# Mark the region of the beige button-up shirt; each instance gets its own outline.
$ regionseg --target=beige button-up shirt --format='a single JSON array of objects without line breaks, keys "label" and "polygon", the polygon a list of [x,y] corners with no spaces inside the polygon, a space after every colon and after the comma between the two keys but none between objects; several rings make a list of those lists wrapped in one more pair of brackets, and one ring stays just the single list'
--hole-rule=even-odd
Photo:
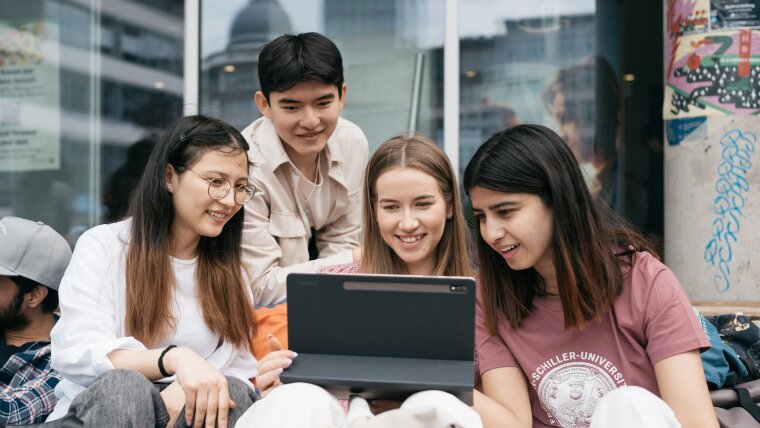
[{"label": "beige button-up shirt", "polygon": [[241,132],[250,145],[249,158],[254,164],[251,170],[251,182],[258,190],[253,199],[246,204],[243,237],[243,262],[253,277],[254,302],[257,307],[272,304],[285,299],[286,292],[285,285],[287,275],[292,272],[317,272],[321,266],[352,262],[352,248],[360,246],[363,178],[368,155],[368,142],[360,128],[349,121],[341,118],[325,149],[326,159],[329,165],[326,185],[330,187],[329,215],[324,221],[314,220],[325,226],[315,232],[319,258],[309,262],[308,243],[312,233],[312,226],[297,194],[293,177],[293,166],[270,119],[261,117]]}]

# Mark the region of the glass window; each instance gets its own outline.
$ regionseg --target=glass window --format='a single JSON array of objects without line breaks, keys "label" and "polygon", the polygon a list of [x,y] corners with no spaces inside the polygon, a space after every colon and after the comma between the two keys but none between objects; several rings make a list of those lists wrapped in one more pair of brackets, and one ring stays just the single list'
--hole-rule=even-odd
[{"label": "glass window", "polygon": [[156,136],[170,121],[182,115],[183,2],[151,0],[117,0],[97,3],[98,10],[91,9],[88,2],[65,0],[0,0],[0,216],[11,215],[42,221],[52,226],[73,244],[81,232],[97,224],[123,216],[130,192],[141,171]]},{"label": "glass window", "polygon": [[[258,89],[257,66],[258,52],[264,44],[283,33],[320,32],[334,41],[342,53],[348,93],[342,116],[358,124],[365,131],[372,149],[393,135],[409,130],[410,118],[416,118],[413,128],[440,141],[442,137],[442,85],[443,1],[310,0],[207,0],[202,2],[201,42],[201,111],[223,118],[241,129],[260,116],[253,102],[253,94]],[[424,61],[417,92],[413,95],[416,61]],[[420,102],[418,112],[412,112],[413,96]]]},{"label": "glass window", "polygon": [[[461,101],[460,156],[462,169],[480,144],[497,131],[524,122],[544,124],[558,132],[570,147],[581,164],[591,190],[619,210],[620,162],[618,158],[619,90],[620,48],[614,41],[619,34],[600,34],[600,21],[616,18],[617,11],[601,1],[585,0],[570,2],[554,0],[488,2],[481,0],[460,0],[460,87]],[[613,41],[601,43],[602,38]]]},{"label": "glass window", "polygon": [[641,28],[659,28],[662,21],[662,2],[613,2],[602,0],[549,0],[517,1],[459,0],[460,52],[460,172],[464,167],[478,146],[495,132],[523,122],[543,124],[555,130],[571,148],[579,161],[590,189],[619,213],[628,218],[657,244],[661,244],[663,207],[662,180],[662,121],[660,117],[662,98],[661,55],[655,55],[640,46],[662,46],[662,35],[659,31],[641,32]]}]

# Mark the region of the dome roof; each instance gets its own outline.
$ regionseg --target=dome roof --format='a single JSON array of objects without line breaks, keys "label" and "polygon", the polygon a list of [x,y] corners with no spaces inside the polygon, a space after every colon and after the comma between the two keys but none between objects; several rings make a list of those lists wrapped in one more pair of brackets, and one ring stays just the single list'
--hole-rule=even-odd
[{"label": "dome roof", "polygon": [[250,0],[247,6],[238,13],[231,28],[228,48],[234,45],[252,43],[265,43],[270,41],[280,35],[291,32],[291,21],[277,0]]}]

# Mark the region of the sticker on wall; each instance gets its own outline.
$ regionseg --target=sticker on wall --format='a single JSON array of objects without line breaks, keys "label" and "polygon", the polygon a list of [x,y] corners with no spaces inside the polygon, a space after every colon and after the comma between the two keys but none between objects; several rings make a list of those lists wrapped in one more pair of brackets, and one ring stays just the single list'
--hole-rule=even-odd
[{"label": "sticker on wall", "polygon": [[[665,120],[665,126],[668,144],[672,146],[680,144],[683,141],[688,138],[697,138],[701,139],[706,137],[706,127],[700,126],[706,122],[706,117],[696,117],[692,118],[688,118]],[[699,132],[699,134],[694,134],[695,132]]]},{"label": "sticker on wall", "polygon": [[752,56],[752,48],[760,48],[760,32],[749,29],[717,32],[681,36],[675,48],[665,90],[665,101],[663,107],[663,115],[665,119],[718,115],[752,115],[760,113],[760,56]]},{"label": "sticker on wall", "polygon": [[710,0],[711,7],[710,14],[710,26],[712,30],[721,29],[752,27],[760,27],[760,0]]},{"label": "sticker on wall", "polygon": [[22,171],[56,169],[60,168],[59,53],[57,38],[58,30],[55,24],[41,21],[21,22],[0,21],[0,171]]},{"label": "sticker on wall", "polygon": [[703,32],[709,29],[710,18],[709,14],[710,0],[668,0],[668,32],[675,36],[686,34]]}]

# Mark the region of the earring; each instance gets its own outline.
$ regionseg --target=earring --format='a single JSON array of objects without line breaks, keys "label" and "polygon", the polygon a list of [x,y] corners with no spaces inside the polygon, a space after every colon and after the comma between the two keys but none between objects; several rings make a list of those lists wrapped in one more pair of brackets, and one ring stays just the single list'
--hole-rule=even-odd
[{"label": "earring", "polygon": [[172,186],[171,183],[167,182],[166,184],[167,190],[171,193],[173,189],[172,190]]}]

